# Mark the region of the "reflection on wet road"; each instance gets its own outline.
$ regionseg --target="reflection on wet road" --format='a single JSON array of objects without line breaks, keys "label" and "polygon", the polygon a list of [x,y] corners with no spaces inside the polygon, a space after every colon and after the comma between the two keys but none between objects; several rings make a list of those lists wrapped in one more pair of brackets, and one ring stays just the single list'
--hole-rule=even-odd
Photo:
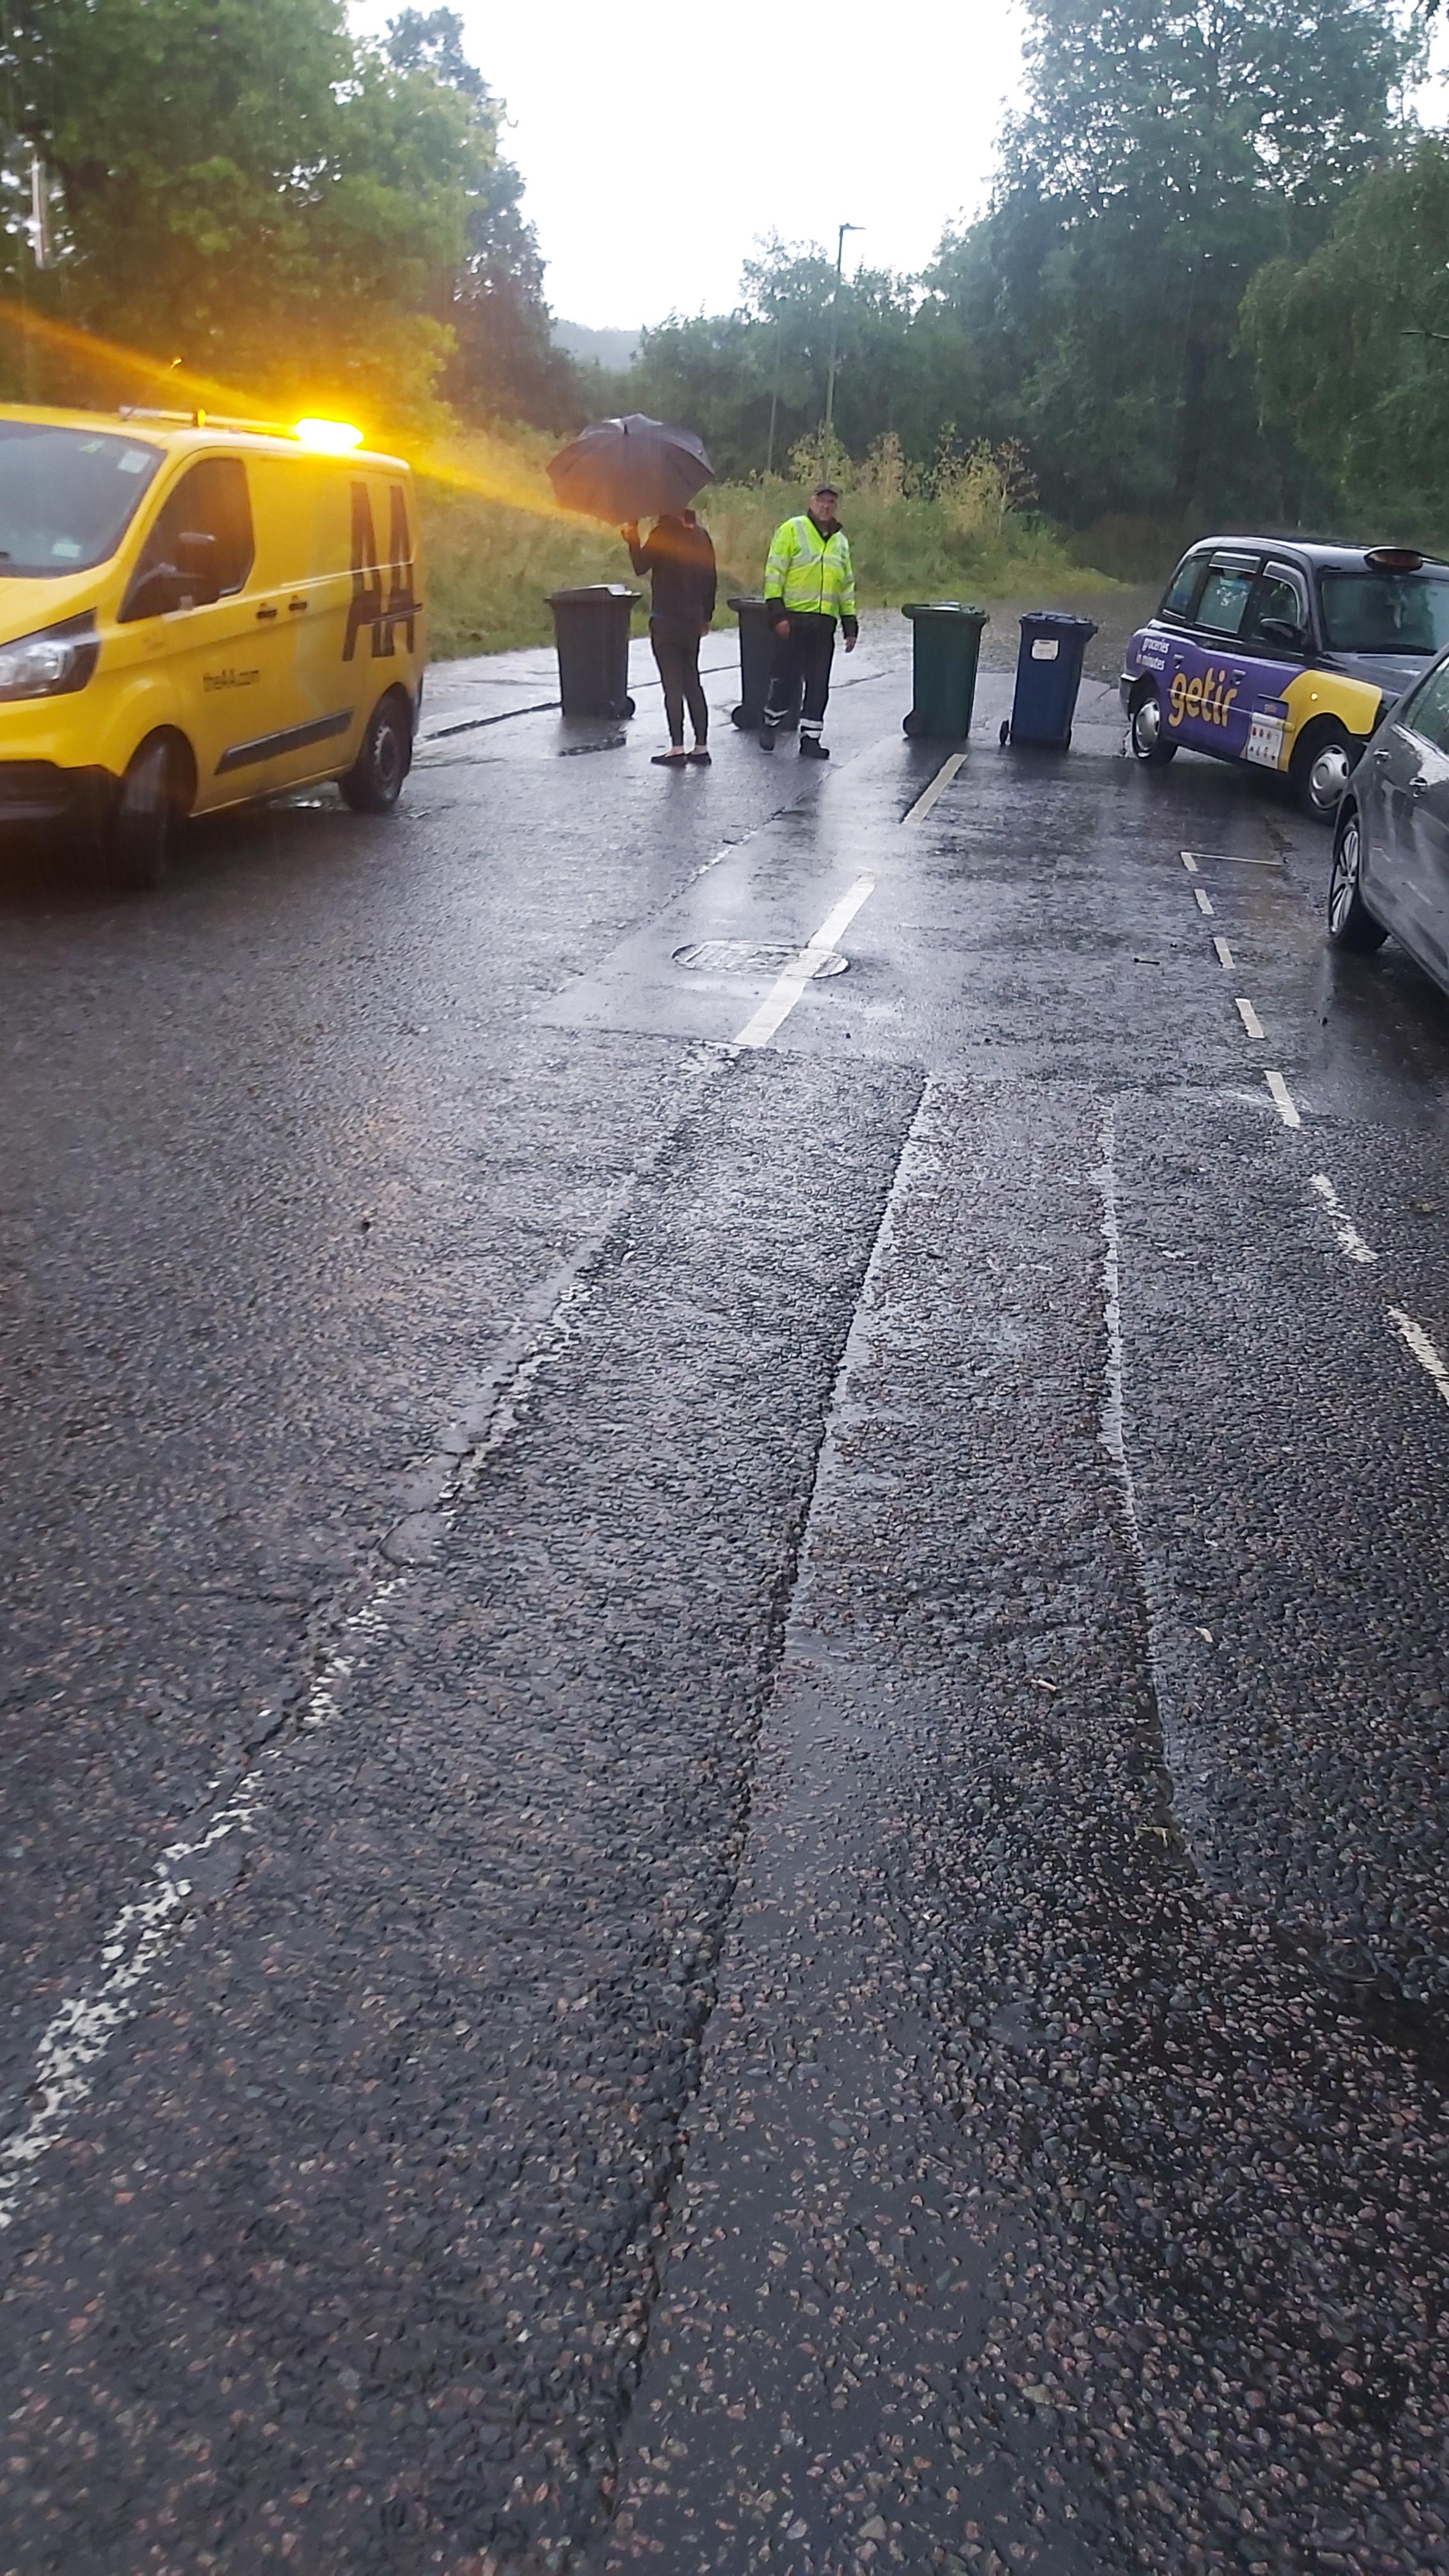
[{"label": "reflection on wet road", "polygon": [[1008,682],[988,671],[966,760],[901,739],[907,642],[878,620],[833,707],[828,771],[732,734],[727,640],[716,638],[714,770],[654,772],[650,697],[628,735],[559,723],[544,655],[436,673],[417,771],[391,824],[320,797],[207,826],[162,895],[121,907],[16,851],[0,894],[6,1034],[0,1320],[7,1378],[4,2004],[0,2006],[1,2564],[17,2576],[235,2571],[971,2571],[971,2576],[1449,2571],[1444,2083],[1449,2061],[1443,1605],[1449,1546],[1449,1005],[1396,950],[1347,958],[1323,940],[1328,840],[1252,777],[1186,758],[1156,775],[1123,762],[1111,690],[1089,682],[1068,760],[997,750]]}]

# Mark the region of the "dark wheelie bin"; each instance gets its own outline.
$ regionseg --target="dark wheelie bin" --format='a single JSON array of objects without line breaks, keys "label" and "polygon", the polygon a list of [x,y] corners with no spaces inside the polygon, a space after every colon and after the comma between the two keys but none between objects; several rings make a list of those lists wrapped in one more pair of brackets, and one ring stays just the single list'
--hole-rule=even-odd
[{"label": "dark wheelie bin", "polygon": [[1065,751],[1071,746],[1073,718],[1087,643],[1098,630],[1093,621],[1070,614],[1043,611],[1023,614],[1012,713],[1001,727],[1000,742]]},{"label": "dark wheelie bin", "polygon": [[[762,725],[774,654],[774,638],[767,619],[765,600],[757,596],[737,596],[728,598],[727,605],[736,612],[739,623],[741,678],[741,702],[732,711],[732,723],[744,730],[758,730]],[[798,726],[799,707],[797,690],[797,705],[784,718],[787,729]]]},{"label": "dark wheelie bin", "polygon": [[631,610],[640,595],[621,584],[600,584],[558,591],[547,598],[554,618],[562,711],[566,717],[617,719],[634,715],[634,702],[628,691],[628,662]]},{"label": "dark wheelie bin", "polygon": [[904,604],[902,614],[913,622],[913,703],[902,724],[909,736],[948,741],[962,741],[969,735],[982,632],[988,620],[986,611],[951,600]]}]

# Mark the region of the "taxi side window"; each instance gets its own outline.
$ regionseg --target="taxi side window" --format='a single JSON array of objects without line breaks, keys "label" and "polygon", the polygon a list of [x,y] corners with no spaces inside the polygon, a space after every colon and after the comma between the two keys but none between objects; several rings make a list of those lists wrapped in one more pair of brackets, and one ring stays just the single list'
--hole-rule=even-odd
[{"label": "taxi side window", "polygon": [[1297,578],[1284,567],[1270,566],[1257,585],[1248,618],[1242,629],[1241,640],[1246,646],[1259,646],[1267,652],[1277,651],[1281,656],[1288,648],[1283,635],[1264,633],[1268,621],[1295,628],[1301,634],[1306,633],[1308,622],[1306,597]]},{"label": "taxi side window", "polygon": [[177,562],[178,540],[185,534],[209,535],[214,540],[218,595],[225,596],[241,590],[251,569],[255,550],[252,518],[244,464],[238,456],[201,459],[188,470],[166,496],[144,543],[121,614],[121,622],[150,613],[148,577]]},{"label": "taxi side window", "polygon": [[1160,613],[1184,619],[1190,619],[1194,599],[1204,568],[1205,559],[1200,553],[1186,557],[1175,574],[1164,599]]},{"label": "taxi side window", "polygon": [[1434,671],[1422,682],[1398,719],[1421,738],[1440,750],[1449,750],[1449,664]]},{"label": "taxi side window", "polygon": [[1219,634],[1235,637],[1240,633],[1257,572],[1257,564],[1251,560],[1219,557],[1212,560],[1197,612],[1195,623]]}]

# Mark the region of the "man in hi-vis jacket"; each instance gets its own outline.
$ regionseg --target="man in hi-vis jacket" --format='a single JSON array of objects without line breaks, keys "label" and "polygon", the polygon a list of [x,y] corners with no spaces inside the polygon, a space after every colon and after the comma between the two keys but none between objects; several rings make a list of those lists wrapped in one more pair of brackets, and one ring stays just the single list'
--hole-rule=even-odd
[{"label": "man in hi-vis jacket", "polygon": [[849,544],[837,516],[838,496],[834,487],[824,483],[814,491],[808,513],[785,521],[776,531],[769,550],[764,585],[767,616],[777,642],[760,741],[762,749],[773,752],[779,728],[803,686],[798,752],[803,758],[824,759],[830,756],[821,739],[838,620],[849,653],[858,641],[854,576]]}]

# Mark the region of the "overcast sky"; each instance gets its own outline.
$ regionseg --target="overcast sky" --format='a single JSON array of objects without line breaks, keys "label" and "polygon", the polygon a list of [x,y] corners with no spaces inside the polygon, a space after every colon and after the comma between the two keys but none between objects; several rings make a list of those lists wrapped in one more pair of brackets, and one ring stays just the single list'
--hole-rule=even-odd
[{"label": "overcast sky", "polygon": [[[911,271],[925,265],[949,219],[982,203],[1002,102],[1019,80],[1019,17],[1009,0],[828,1],[823,7],[681,7],[676,0],[510,0],[452,0],[467,24],[470,53],[510,113],[504,146],[526,179],[526,206],[548,264],[547,299],[560,317],[589,324],[634,326],[678,312],[727,310],[736,299],[741,266],[758,235],[833,244],[843,219],[865,227],[846,241],[846,260]],[[375,27],[391,9],[362,0],[358,22]]]}]

